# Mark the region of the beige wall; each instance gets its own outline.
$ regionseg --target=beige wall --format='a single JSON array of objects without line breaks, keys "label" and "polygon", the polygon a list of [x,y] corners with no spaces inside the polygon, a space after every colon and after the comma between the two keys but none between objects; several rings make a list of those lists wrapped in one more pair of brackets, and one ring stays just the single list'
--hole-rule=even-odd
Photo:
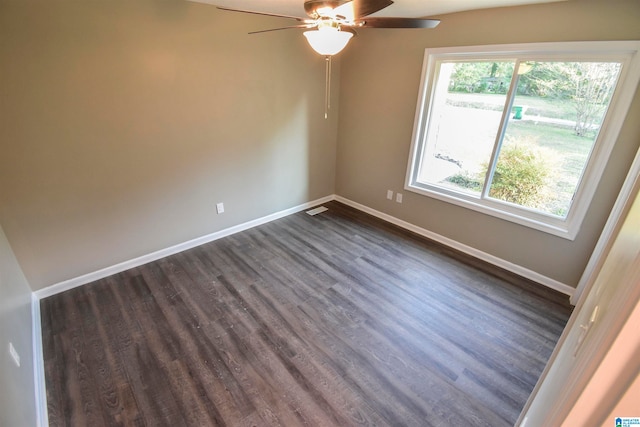
[{"label": "beige wall", "polygon": [[[621,1],[597,0],[571,0],[567,2],[460,13],[442,16],[442,23],[435,30],[361,30],[342,61],[339,135],[336,186],[338,194],[436,233],[521,266],[571,286],[576,286],[587,262],[640,142],[640,92],[636,94],[623,129],[588,214],[575,241],[570,241],[420,195],[403,190],[424,52],[426,47],[559,41],[602,40],[640,40],[640,3],[636,0]],[[386,200],[386,189],[404,192],[404,202],[400,204]]]},{"label": "beige wall", "polygon": [[[34,381],[34,357],[32,347],[31,290],[20,268],[3,231],[0,226],[0,426],[36,426],[36,415]],[[16,366],[9,355],[8,347],[10,341],[20,357],[20,367]]]},{"label": "beige wall", "polygon": [[[324,60],[309,49],[303,37],[286,31],[250,36],[246,32],[283,24],[281,19],[241,15],[217,10],[212,6],[182,1],[0,1],[0,221],[31,286],[35,290],[334,193],[337,107],[328,121],[324,119]],[[336,100],[339,86],[339,64],[334,64],[334,88]],[[225,203],[226,213],[216,216],[215,202]]]},{"label": "beige wall", "polygon": [[[336,192],[340,195],[575,287],[640,141],[639,122],[628,119],[581,232],[572,242],[403,190],[424,47],[571,40],[640,39],[640,4],[636,1],[576,0],[560,3],[450,14],[436,30],[361,30],[334,68],[334,99],[340,96],[328,121],[323,118],[324,60],[313,53],[299,33],[284,31],[249,37],[245,32],[289,23],[278,19],[221,12],[211,6],[183,1],[15,1],[0,0],[0,221],[33,290],[97,270]],[[386,189],[404,192],[404,204],[386,201]],[[640,117],[640,98],[636,94],[629,117]],[[226,214],[215,215],[215,202],[225,202]]]}]

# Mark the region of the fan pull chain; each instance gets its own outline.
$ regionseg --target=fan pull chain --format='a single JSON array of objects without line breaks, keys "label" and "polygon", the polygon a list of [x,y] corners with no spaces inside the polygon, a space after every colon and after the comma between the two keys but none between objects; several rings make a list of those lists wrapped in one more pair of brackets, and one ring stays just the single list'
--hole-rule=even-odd
[{"label": "fan pull chain", "polygon": [[328,112],[330,108],[330,103],[331,81],[331,60],[332,56],[328,54],[325,58],[326,62],[326,68],[325,91],[325,119],[329,118],[328,117]]}]

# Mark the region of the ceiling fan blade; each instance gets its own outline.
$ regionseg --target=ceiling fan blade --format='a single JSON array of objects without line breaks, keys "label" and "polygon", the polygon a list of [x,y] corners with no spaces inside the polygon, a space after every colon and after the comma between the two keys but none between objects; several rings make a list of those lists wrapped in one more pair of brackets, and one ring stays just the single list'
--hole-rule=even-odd
[{"label": "ceiling fan blade", "polygon": [[333,9],[333,15],[336,17],[340,17],[346,21],[350,22],[354,21],[355,17],[354,2],[352,1],[348,1]]},{"label": "ceiling fan blade", "polygon": [[393,4],[393,1],[389,0],[354,0],[350,3],[353,3],[354,19],[358,19],[369,15],[379,11]]},{"label": "ceiling fan blade", "polygon": [[439,20],[411,18],[376,17],[372,17],[361,20],[355,21],[354,26],[360,28],[435,28],[440,22]]},{"label": "ceiling fan blade", "polygon": [[317,26],[313,23],[308,23],[310,24],[303,24],[292,26],[291,26],[261,30],[249,32],[248,34],[256,34],[268,32],[275,31],[290,29],[306,29],[311,28]]},{"label": "ceiling fan blade", "polygon": [[349,32],[354,35],[352,36],[357,36],[358,34],[355,29],[349,26],[341,26],[341,31]]},{"label": "ceiling fan blade", "polygon": [[218,9],[227,11],[243,13],[259,15],[277,17],[292,19],[296,20],[301,22],[310,23],[310,20],[303,18],[287,15],[275,14],[262,12],[250,11],[246,10],[234,9],[223,7],[217,6]]}]

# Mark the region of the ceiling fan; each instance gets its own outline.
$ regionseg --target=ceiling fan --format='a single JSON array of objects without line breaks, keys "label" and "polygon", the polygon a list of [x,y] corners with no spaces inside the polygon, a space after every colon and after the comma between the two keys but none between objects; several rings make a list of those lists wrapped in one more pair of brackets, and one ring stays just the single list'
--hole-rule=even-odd
[{"label": "ceiling fan", "polygon": [[326,58],[325,107],[325,119],[327,118],[330,107],[331,57],[345,48],[349,41],[356,33],[356,28],[434,28],[439,24],[439,20],[413,18],[383,17],[368,17],[394,3],[390,0],[308,0],[304,2],[304,9],[309,18],[302,18],[293,16],[219,7],[218,8],[223,10],[292,19],[299,23],[295,25],[250,32],[249,34],[254,34],[287,29],[306,29],[304,35],[312,48]]},{"label": "ceiling fan", "polygon": [[307,29],[304,34],[312,48],[321,55],[328,56],[335,55],[345,48],[352,36],[356,34],[355,28],[434,28],[439,24],[439,20],[411,18],[381,17],[370,17],[368,16],[393,4],[392,0],[306,0],[303,5],[308,18],[235,9],[223,7],[217,7],[223,10],[294,19],[300,24],[285,27],[249,32],[253,34],[288,29]]}]

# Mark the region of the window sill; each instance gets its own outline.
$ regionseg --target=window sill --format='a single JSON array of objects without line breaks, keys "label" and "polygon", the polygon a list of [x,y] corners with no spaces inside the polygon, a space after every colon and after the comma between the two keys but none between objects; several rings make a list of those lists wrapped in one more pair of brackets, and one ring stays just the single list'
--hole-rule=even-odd
[{"label": "window sill", "polygon": [[553,235],[569,240],[574,240],[579,230],[579,227],[569,227],[570,221],[566,219],[543,215],[536,212],[510,206],[508,203],[502,203],[498,201],[486,200],[480,199],[451,191],[445,192],[441,189],[435,190],[431,190],[426,186],[418,184],[408,184],[404,188],[409,191],[452,204],[487,215]]}]

